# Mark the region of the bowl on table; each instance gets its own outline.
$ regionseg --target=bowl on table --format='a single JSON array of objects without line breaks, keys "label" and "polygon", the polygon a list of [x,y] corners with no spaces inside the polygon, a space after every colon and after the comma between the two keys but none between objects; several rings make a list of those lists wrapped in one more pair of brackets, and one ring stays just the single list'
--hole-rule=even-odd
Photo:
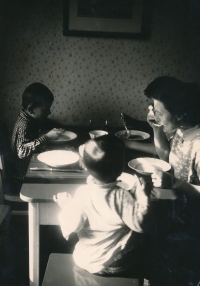
[{"label": "bowl on table", "polygon": [[167,172],[168,171],[171,169],[171,165],[168,163],[162,160],[153,158],[145,157],[144,158],[140,158],[134,159],[128,162],[128,166],[132,169],[136,171],[138,173],[142,175],[150,176],[155,170],[159,170]]},{"label": "bowl on table", "polygon": [[[130,137],[128,139],[129,140],[139,141],[148,139],[151,136],[148,133],[136,130],[129,130],[130,132]],[[122,130],[117,132],[116,131],[115,135],[120,138],[123,139],[127,139],[125,132],[126,134],[126,130]]]},{"label": "bowl on table", "polygon": [[74,140],[76,137],[77,139],[77,134],[73,132],[69,131],[64,131],[61,135],[57,140],[52,140],[51,142],[54,144],[60,144],[65,143],[69,141]]},{"label": "bowl on table", "polygon": [[90,138],[93,139],[101,136],[109,134],[107,133],[109,132],[102,130],[93,130],[89,132]]},{"label": "bowl on table", "polygon": [[48,151],[41,153],[37,156],[38,160],[42,162],[51,167],[57,168],[66,167],[71,164],[76,163],[79,159],[79,155],[76,153],[72,151],[58,150],[54,150],[52,151]]}]

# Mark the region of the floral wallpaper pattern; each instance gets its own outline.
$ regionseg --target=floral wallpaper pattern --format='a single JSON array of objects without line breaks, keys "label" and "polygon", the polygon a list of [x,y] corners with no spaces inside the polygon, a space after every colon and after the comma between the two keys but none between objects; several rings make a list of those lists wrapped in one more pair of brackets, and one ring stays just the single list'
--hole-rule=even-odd
[{"label": "floral wallpaper pattern", "polygon": [[83,125],[90,118],[94,125],[108,120],[112,126],[120,125],[119,113],[123,112],[137,119],[145,120],[148,104],[143,94],[146,85],[156,77],[162,75],[171,75],[183,80],[192,81],[198,80],[195,61],[192,57],[192,46],[188,26],[187,8],[183,8],[182,1],[152,0],[150,36],[147,40],[137,39],[122,39],[71,37],[62,36],[62,23],[63,15],[62,0],[32,0],[28,1],[24,0],[15,1],[7,0],[1,0],[1,25],[0,29],[1,35],[0,59],[1,63],[0,70],[0,112],[1,120],[6,121],[11,132],[21,106],[21,96],[24,89],[30,84],[37,81],[42,82],[50,88],[55,97],[51,118],[66,125]]}]

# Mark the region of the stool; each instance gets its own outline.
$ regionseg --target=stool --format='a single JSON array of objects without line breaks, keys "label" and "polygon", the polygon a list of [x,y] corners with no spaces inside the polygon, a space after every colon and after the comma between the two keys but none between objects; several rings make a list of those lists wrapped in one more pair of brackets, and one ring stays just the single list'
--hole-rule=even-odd
[{"label": "stool", "polygon": [[62,254],[52,253],[49,258],[42,286],[79,286],[77,285],[86,286],[114,286],[112,285],[119,286],[139,286],[139,279],[135,278],[108,277],[94,275],[85,270],[80,268],[76,266],[73,260],[73,256],[70,254]]}]

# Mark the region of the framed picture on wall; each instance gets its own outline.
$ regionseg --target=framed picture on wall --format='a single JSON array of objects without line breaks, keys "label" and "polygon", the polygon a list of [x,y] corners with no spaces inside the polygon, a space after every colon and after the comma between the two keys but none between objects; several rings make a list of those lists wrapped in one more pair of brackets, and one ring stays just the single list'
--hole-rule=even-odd
[{"label": "framed picture on wall", "polygon": [[64,10],[63,17],[63,36],[77,36],[100,37],[135,38],[143,36],[142,25],[143,16],[144,0],[64,0],[63,6]]}]

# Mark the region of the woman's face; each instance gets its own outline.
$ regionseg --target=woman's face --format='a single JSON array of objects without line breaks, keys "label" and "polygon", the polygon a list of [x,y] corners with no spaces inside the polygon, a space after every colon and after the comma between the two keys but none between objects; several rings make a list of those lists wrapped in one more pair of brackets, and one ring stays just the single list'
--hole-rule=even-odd
[{"label": "woman's face", "polygon": [[165,107],[161,101],[154,99],[153,98],[154,104],[154,110],[155,118],[156,122],[162,125],[163,127],[163,131],[166,132],[170,132],[180,127],[179,121],[178,121],[176,116],[172,115]]}]

